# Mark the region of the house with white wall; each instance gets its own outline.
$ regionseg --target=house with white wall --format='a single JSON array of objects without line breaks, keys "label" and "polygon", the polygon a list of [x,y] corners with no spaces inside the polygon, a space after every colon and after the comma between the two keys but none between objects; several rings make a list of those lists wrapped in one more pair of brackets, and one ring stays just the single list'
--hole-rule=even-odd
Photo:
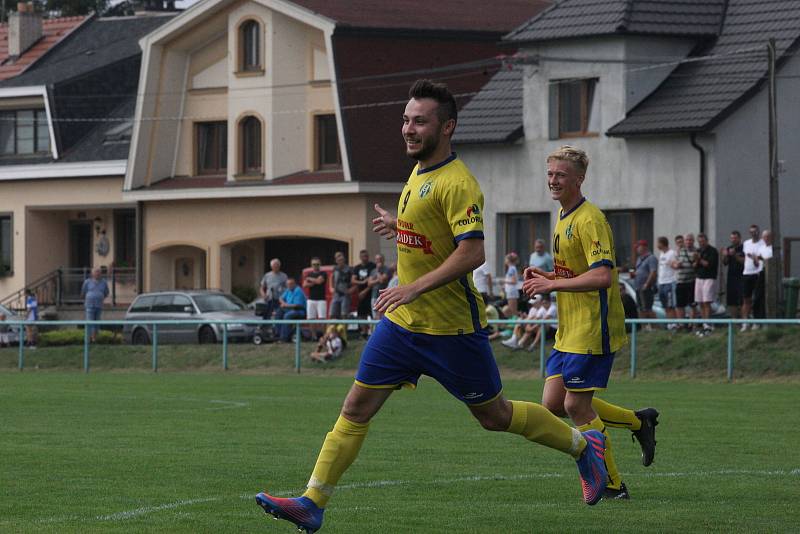
[{"label": "house with white wall", "polygon": [[[793,207],[800,198],[800,162],[797,158],[800,60],[796,54],[800,32],[800,4],[791,1],[707,0],[694,2],[617,0],[599,3],[588,0],[561,0],[504,37],[503,41],[520,49],[509,68],[498,73],[462,111],[455,137],[456,149],[481,182],[486,193],[487,253],[490,263],[500,273],[503,254],[510,250],[528,254],[536,237],[548,241],[559,208],[550,198],[545,175],[546,155],[564,143],[586,149],[591,160],[583,188],[585,196],[604,210],[614,231],[617,256],[621,269],[633,265],[635,240],[695,232],[704,231],[715,246],[725,246],[731,229],[745,233],[751,223],[769,227],[767,103],[767,41],[776,38],[778,57],[777,89],[781,225],[784,235],[800,236],[800,212]],[[791,263],[800,271],[799,256]]]}]

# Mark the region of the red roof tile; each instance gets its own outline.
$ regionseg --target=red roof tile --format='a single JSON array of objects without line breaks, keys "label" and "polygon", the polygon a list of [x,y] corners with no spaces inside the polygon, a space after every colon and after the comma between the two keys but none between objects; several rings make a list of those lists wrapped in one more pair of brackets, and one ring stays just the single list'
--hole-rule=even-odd
[{"label": "red roof tile", "polygon": [[505,33],[522,24],[543,9],[551,4],[551,0],[505,0],[489,3],[484,0],[397,0],[387,1],[365,0],[290,0],[295,4],[333,20],[342,25],[363,28],[497,32]]},{"label": "red roof tile", "polygon": [[324,171],[312,172],[304,171],[276,178],[270,181],[247,181],[228,183],[225,177],[209,176],[175,177],[165,179],[155,183],[144,189],[157,190],[196,189],[226,187],[255,186],[300,185],[344,182],[344,175],[342,171]]},{"label": "red roof tile", "polygon": [[0,81],[16,76],[24,71],[72,31],[88,18],[88,16],[76,16],[43,20],[43,37],[27,50],[16,60],[10,59],[8,55],[8,23],[0,24]]}]

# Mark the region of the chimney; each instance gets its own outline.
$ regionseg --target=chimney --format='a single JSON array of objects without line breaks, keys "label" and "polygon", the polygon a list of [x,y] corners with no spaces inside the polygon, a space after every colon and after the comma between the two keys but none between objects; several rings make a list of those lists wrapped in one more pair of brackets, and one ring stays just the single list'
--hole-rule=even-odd
[{"label": "chimney", "polygon": [[13,57],[18,57],[39,40],[42,36],[42,20],[40,15],[34,11],[33,3],[17,3],[17,12],[12,12],[9,17],[8,54]]}]

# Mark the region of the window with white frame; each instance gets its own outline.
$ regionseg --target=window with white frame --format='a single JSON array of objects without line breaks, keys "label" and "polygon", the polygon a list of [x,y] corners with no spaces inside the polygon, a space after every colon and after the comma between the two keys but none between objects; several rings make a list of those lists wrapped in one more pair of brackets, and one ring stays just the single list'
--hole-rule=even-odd
[{"label": "window with white frame", "polygon": [[239,33],[240,47],[240,53],[239,70],[245,72],[254,72],[263,70],[261,59],[261,47],[260,30],[261,26],[256,20],[248,20],[241,25]]},{"label": "window with white frame", "polygon": [[50,138],[47,117],[44,109],[29,109],[27,110],[18,110],[0,111],[0,156],[25,155],[46,154],[50,152]]}]

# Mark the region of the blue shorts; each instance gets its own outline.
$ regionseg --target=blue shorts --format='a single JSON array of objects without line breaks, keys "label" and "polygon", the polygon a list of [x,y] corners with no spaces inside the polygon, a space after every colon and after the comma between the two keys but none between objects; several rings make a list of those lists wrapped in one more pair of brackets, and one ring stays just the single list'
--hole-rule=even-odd
[{"label": "blue shorts", "polygon": [[432,335],[408,331],[384,317],[378,324],[362,353],[358,370],[355,377],[356,383],[366,388],[387,388],[416,387],[420,375],[427,375],[438,381],[447,391],[460,400],[471,405],[487,404],[499,396],[502,390],[502,384],[486,330],[471,334],[455,335]]},{"label": "blue shorts", "polygon": [[677,297],[677,291],[676,293],[677,283],[668,283],[666,284],[659,284],[658,291],[659,298],[663,308],[672,308],[676,307]]},{"label": "blue shorts", "polygon": [[572,391],[585,391],[606,389],[614,359],[614,353],[602,355],[578,354],[560,351],[553,349],[546,365],[546,380],[562,377],[565,389]]}]

